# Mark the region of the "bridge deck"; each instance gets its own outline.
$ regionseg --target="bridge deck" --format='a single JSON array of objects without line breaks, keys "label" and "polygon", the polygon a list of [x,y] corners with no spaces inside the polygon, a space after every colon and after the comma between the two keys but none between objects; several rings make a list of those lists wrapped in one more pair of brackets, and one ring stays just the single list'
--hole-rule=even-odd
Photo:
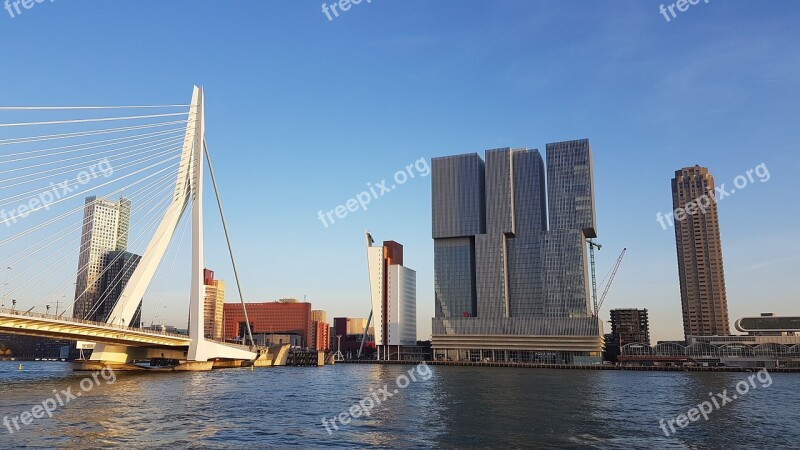
[{"label": "bridge deck", "polygon": [[100,343],[136,347],[163,348],[188,347],[191,341],[188,336],[170,333],[164,333],[123,326],[63,317],[59,316],[5,309],[0,309],[0,333],[4,333],[72,340],[82,340]]}]

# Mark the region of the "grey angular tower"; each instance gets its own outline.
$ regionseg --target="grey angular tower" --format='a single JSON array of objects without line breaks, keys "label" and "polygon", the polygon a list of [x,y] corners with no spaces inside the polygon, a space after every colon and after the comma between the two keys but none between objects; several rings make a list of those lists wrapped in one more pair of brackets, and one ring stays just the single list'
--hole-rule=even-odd
[{"label": "grey angular tower", "polygon": [[547,184],[545,177],[545,165],[538,150],[504,148],[486,151],[485,164],[477,153],[432,159],[432,208],[434,248],[436,316],[433,320],[433,347],[437,358],[508,361],[584,364],[601,360],[602,323],[591,316],[585,238],[596,237],[592,159],[589,140],[547,144]]}]

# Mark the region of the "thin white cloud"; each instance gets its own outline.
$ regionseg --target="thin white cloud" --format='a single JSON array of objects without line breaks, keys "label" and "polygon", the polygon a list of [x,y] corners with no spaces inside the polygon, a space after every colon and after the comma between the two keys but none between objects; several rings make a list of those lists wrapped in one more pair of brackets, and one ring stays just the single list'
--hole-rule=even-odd
[{"label": "thin white cloud", "polygon": [[765,267],[777,264],[800,260],[800,255],[796,255],[794,256],[790,256],[785,258],[781,258],[776,260],[767,261],[763,262],[750,266],[745,269],[747,271],[757,270]]}]

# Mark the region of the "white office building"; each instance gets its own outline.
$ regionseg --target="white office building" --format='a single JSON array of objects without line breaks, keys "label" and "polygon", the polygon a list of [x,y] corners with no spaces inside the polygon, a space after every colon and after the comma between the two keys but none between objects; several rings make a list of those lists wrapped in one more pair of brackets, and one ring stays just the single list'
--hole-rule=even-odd
[{"label": "white office building", "polygon": [[395,241],[385,241],[382,246],[373,246],[372,236],[367,233],[367,252],[374,328],[374,337],[380,359],[400,359],[401,346],[416,346],[416,271],[403,266],[403,246]]}]

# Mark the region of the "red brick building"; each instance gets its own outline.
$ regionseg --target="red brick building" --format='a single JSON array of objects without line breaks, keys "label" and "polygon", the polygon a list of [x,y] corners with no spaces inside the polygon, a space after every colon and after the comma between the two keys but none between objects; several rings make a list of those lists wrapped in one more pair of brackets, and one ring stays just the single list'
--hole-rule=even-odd
[{"label": "red brick building", "polygon": [[[268,333],[299,334],[302,339],[302,347],[313,347],[312,336],[311,303],[283,300],[276,302],[252,303],[246,304],[249,321],[251,325],[253,334]],[[241,303],[225,303],[224,308],[224,339],[234,339],[246,335],[246,323]]]}]

